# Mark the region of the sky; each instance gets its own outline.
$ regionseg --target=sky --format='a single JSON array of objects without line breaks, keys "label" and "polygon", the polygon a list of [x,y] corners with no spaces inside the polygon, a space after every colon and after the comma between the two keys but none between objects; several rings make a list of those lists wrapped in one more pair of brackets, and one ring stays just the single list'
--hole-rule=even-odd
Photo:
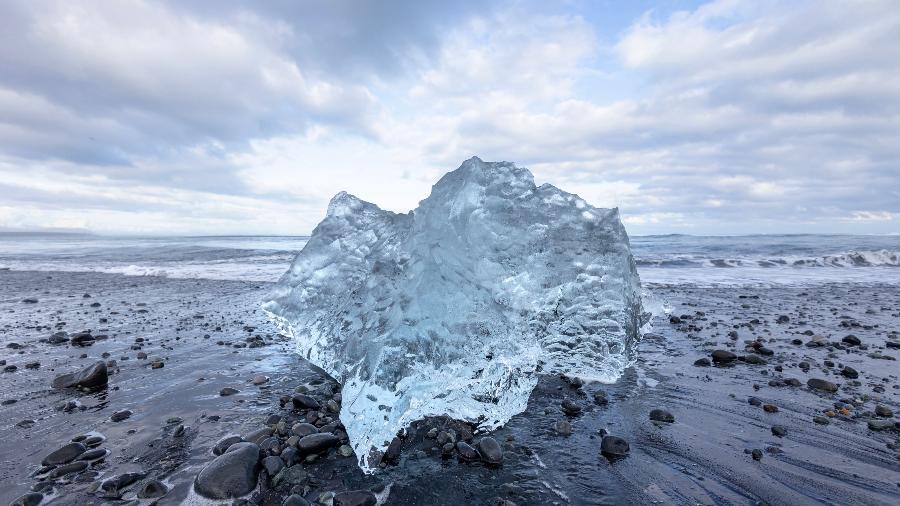
[{"label": "sky", "polygon": [[342,190],[396,212],[412,210],[441,175],[473,156],[530,168],[538,184],[550,183],[601,207],[617,206],[631,234],[900,233],[900,10],[895,0],[545,1],[276,1],[6,0],[0,4],[0,230],[82,230],[112,234],[308,234],[323,217],[330,197]]}]

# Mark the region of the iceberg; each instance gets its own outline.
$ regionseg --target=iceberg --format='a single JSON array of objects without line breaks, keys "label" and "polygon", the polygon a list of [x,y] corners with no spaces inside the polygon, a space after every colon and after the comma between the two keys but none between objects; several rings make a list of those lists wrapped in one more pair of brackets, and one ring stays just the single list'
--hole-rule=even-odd
[{"label": "iceberg", "polygon": [[415,210],[405,214],[391,213],[342,191],[331,200],[326,215],[263,305],[295,340],[300,353],[343,384],[340,416],[362,468],[370,473],[378,464],[378,456],[401,429],[426,416],[445,415],[474,422],[486,430],[497,428],[524,409],[540,374],[560,374],[613,383],[631,362],[643,321],[640,282],[618,209],[600,209],[547,183],[536,187],[531,172],[507,162],[484,162],[475,156],[441,178]]}]

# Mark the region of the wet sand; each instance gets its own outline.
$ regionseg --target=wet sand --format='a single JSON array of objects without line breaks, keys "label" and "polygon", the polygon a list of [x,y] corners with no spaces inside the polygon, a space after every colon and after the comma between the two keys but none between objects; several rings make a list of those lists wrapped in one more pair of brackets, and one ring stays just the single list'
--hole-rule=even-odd
[{"label": "wet sand", "polygon": [[[341,455],[340,443],[300,466],[305,475],[275,487],[263,469],[256,491],[244,498],[255,504],[279,504],[292,493],[329,503],[332,493],[361,489],[374,491],[381,504],[494,504],[504,500],[520,504],[820,504],[895,504],[900,501],[900,449],[895,417],[875,414],[900,410],[898,382],[900,351],[886,343],[900,343],[900,290],[893,286],[824,285],[814,288],[763,289],[650,287],[655,298],[669,301],[674,319],[656,318],[652,332],[641,341],[637,362],[618,383],[582,385],[560,377],[543,377],[525,412],[491,435],[504,451],[500,467],[460,461],[458,450],[445,455],[433,435],[453,427],[459,438],[478,446],[478,429],[438,418],[417,424],[398,440],[399,458],[374,475],[364,476],[355,465],[356,457]],[[337,417],[324,406],[340,391],[335,383],[298,357],[258,308],[265,283],[173,279],[116,275],[3,271],[0,277],[0,359],[16,369],[0,374],[0,482],[0,503],[7,503],[34,489],[45,495],[44,504],[102,504],[112,500],[99,484],[122,473],[141,472],[141,478],[117,491],[115,501],[166,504],[201,502],[192,490],[193,478],[214,458],[212,447],[226,434],[250,435],[274,415],[289,426],[308,419],[344,439]],[[53,479],[38,472],[46,455],[86,432],[106,437],[98,447],[111,452],[84,470]],[[107,389],[90,393],[50,388],[53,377],[89,366],[99,360],[113,360]],[[42,342],[57,331],[108,336],[83,347]],[[627,440],[631,449],[625,458],[609,459],[599,452],[604,432]],[[716,349],[754,357],[708,368],[693,365]],[[150,479],[160,480],[169,490],[162,498],[136,499],[137,491]],[[322,403],[320,410],[293,409],[290,397],[299,389]],[[660,408],[674,415],[674,423],[650,421],[649,412]],[[826,380],[839,388],[835,393],[808,387],[810,378]],[[843,337],[853,334],[864,347],[842,344]],[[859,372],[855,381],[840,373],[848,365]],[[110,417],[127,409],[131,415],[115,423]],[[782,438],[772,433],[776,424],[785,430]],[[239,390],[223,397],[222,388]],[[260,374],[269,380],[255,386]]]}]

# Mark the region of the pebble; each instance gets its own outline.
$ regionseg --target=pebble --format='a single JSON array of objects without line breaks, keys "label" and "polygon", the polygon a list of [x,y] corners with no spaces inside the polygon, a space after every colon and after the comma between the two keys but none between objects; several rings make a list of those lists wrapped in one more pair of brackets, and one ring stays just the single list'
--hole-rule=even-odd
[{"label": "pebble", "polygon": [[373,493],[367,490],[356,490],[352,491],[348,491],[335,494],[332,500],[333,506],[375,506],[377,503],[377,498]]},{"label": "pebble", "polygon": [[145,481],[137,494],[138,498],[146,499],[164,497],[168,492],[168,487],[158,480],[153,479]]},{"label": "pebble", "polygon": [[313,425],[309,423],[297,423],[292,426],[291,429],[292,434],[301,437],[301,438],[311,434],[315,434],[319,432],[318,428]]},{"label": "pebble", "polygon": [[565,414],[571,416],[575,416],[581,413],[582,409],[578,404],[573,401],[569,399],[562,400],[561,407]]},{"label": "pebble", "polygon": [[650,420],[658,422],[671,423],[675,421],[674,415],[667,411],[662,409],[655,409],[650,412],[649,416]]},{"label": "pebble", "polygon": [[297,494],[292,494],[283,501],[282,506],[310,506],[311,503],[301,496]]},{"label": "pebble", "polygon": [[274,456],[268,456],[263,459],[262,464],[264,468],[270,477],[274,477],[285,467],[285,463],[280,457]]},{"label": "pebble", "polygon": [[240,442],[243,442],[243,438],[238,435],[227,435],[219,440],[214,446],[212,450],[213,454],[218,456],[224,453],[233,445]]},{"label": "pebble", "polygon": [[737,359],[737,355],[729,351],[725,350],[714,350],[711,355],[713,362],[717,364],[727,364],[732,362]]},{"label": "pebble", "polygon": [[314,398],[308,395],[304,394],[294,394],[291,399],[293,404],[296,409],[320,409],[320,403]]},{"label": "pebble", "polygon": [[478,450],[481,455],[482,461],[489,465],[498,465],[502,464],[503,458],[503,452],[498,442],[492,437],[487,436],[482,438],[478,443]]},{"label": "pebble", "polygon": [[455,446],[457,451],[459,455],[460,460],[467,461],[474,461],[479,460],[480,456],[475,448],[463,441],[458,441]]},{"label": "pebble", "polygon": [[893,417],[893,411],[889,408],[885,406],[881,405],[876,405],[875,410],[875,414],[880,417],[887,417],[885,418]]},{"label": "pebble", "polygon": [[114,412],[109,419],[113,422],[118,422],[123,421],[127,419],[132,415],[132,411],[126,409],[120,411]]},{"label": "pebble", "polygon": [[261,452],[260,447],[253,443],[243,442],[232,445],[227,451],[210,462],[197,476],[194,483],[195,490],[202,496],[212,499],[228,499],[243,496],[255,489],[257,482],[257,472]]},{"label": "pebble", "polygon": [[787,429],[783,426],[779,425],[774,425],[771,429],[772,434],[778,437],[784,437],[787,433]]},{"label": "pebble", "polygon": [[107,365],[104,361],[99,361],[94,364],[74,373],[57,376],[52,383],[53,388],[61,389],[78,387],[89,388],[96,388],[106,386],[108,382],[108,374]]},{"label": "pebble", "polygon": [[297,444],[297,448],[300,453],[303,454],[317,453],[332,447],[339,443],[339,439],[331,433],[316,433],[300,438]]},{"label": "pebble", "polygon": [[42,465],[61,465],[72,461],[87,451],[87,447],[83,444],[79,442],[72,442],[49,454],[42,461]]},{"label": "pebble", "polygon": [[220,390],[220,396],[228,396],[233,395],[239,393],[239,390],[236,389],[231,387],[225,387]]},{"label": "pebble", "polygon": [[27,493],[17,498],[10,503],[10,506],[38,506],[42,501],[44,497],[41,493]]},{"label": "pebble", "polygon": [[630,451],[630,447],[627,441],[620,437],[609,435],[603,437],[601,444],[601,451],[604,455],[616,457],[622,457],[627,455]]},{"label": "pebble", "polygon": [[572,428],[570,422],[566,420],[558,420],[554,426],[555,431],[559,434],[564,436],[568,436],[572,434]]},{"label": "pebble", "polygon": [[823,379],[812,378],[807,381],[807,386],[812,389],[817,390],[828,392],[836,392],[839,388],[835,384]]}]

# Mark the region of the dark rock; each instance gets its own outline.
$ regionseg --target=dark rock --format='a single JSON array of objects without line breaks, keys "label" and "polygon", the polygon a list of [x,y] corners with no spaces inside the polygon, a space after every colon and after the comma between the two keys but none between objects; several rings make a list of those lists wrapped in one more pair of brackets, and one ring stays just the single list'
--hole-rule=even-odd
[{"label": "dark rock", "polygon": [[87,469],[89,465],[89,463],[85,461],[75,461],[58,467],[54,469],[49,473],[48,478],[53,479],[75,473],[81,472]]},{"label": "dark rock", "polygon": [[42,501],[44,497],[41,493],[27,493],[17,498],[10,503],[10,506],[38,506]]},{"label": "dark rock", "polygon": [[220,396],[228,396],[233,395],[239,393],[239,390],[236,389],[231,387],[225,387],[220,390]]},{"label": "dark rock", "polygon": [[389,464],[394,465],[398,464],[400,459],[402,446],[402,442],[399,437],[394,437],[382,456],[382,462]]},{"label": "dark rock", "polygon": [[123,410],[115,412],[111,415],[110,420],[113,422],[118,422],[123,421],[127,419],[132,415],[132,411],[125,409],[127,410]]},{"label": "dark rock", "polygon": [[263,459],[262,464],[269,476],[274,478],[285,466],[284,461],[280,457],[274,456],[268,456]]},{"label": "dark rock", "polygon": [[291,399],[295,409],[320,409],[320,403],[314,398],[308,395],[302,394],[294,394]]},{"label": "dark rock", "polygon": [[99,388],[107,385],[108,381],[108,374],[106,362],[99,361],[92,365],[75,373],[65,374],[57,377],[52,381],[52,386],[59,389],[79,387],[90,388]]},{"label": "dark rock", "polygon": [[333,497],[333,506],[375,506],[377,503],[377,498],[373,493],[367,490],[356,490],[352,491],[340,492]]},{"label": "dark rock", "polygon": [[458,441],[455,446],[457,451],[459,455],[460,460],[467,461],[474,461],[479,460],[480,456],[475,448],[468,444],[463,441]]},{"label": "dark rock", "polygon": [[787,429],[783,426],[779,425],[774,425],[771,429],[772,434],[778,437],[784,437],[787,433]]},{"label": "dark rock", "polygon": [[146,473],[136,472],[132,472],[130,473],[124,473],[106,480],[101,483],[100,488],[105,494],[106,497],[117,497],[121,495],[122,491],[134,483],[142,479],[146,476]]},{"label": "dark rock", "polygon": [[842,342],[850,346],[859,346],[861,343],[860,339],[854,335],[846,335],[843,339],[842,337]]},{"label": "dark rock", "polygon": [[693,365],[697,367],[707,367],[711,366],[711,363],[709,359],[704,357],[696,360]]},{"label": "dark rock", "polygon": [[272,481],[273,485],[277,487],[283,483],[291,485],[301,485],[307,480],[308,476],[307,472],[303,468],[300,464],[283,468],[275,477]]},{"label": "dark rock", "polygon": [[752,455],[753,460],[757,461],[761,460],[763,456],[763,452],[761,450],[757,449],[753,449],[751,452],[751,457]]},{"label": "dark rock", "polygon": [[726,350],[714,350],[711,355],[713,362],[717,364],[727,364],[732,362],[737,359],[737,355],[733,353]]},{"label": "dark rock", "polygon": [[837,392],[838,388],[837,385],[826,380],[816,378],[812,378],[807,381],[808,387],[812,389],[817,390],[828,392]]},{"label": "dark rock", "polygon": [[301,496],[297,494],[294,494],[289,496],[283,501],[282,506],[311,506],[311,503]]},{"label": "dark rock", "polygon": [[72,461],[87,451],[87,447],[83,444],[79,442],[72,442],[49,454],[42,461],[42,465],[61,465]]},{"label": "dark rock", "polygon": [[600,390],[593,394],[594,402],[598,405],[608,405],[608,397],[605,391]]},{"label": "dark rock", "polygon": [[852,379],[856,379],[860,376],[859,375],[857,371],[851,367],[847,366],[846,366],[841,370],[841,374],[845,377]]},{"label": "dark rock", "polygon": [[317,453],[328,449],[339,444],[339,438],[329,433],[316,433],[300,438],[297,444],[297,448],[300,453],[303,454]]},{"label": "dark rock", "polygon": [[650,412],[649,416],[650,420],[658,422],[673,423],[675,419],[674,415],[667,411],[662,409],[655,409]]},{"label": "dark rock", "polygon": [[255,489],[257,482],[257,473],[261,452],[260,447],[252,443],[244,442],[234,444],[224,453],[217,457],[202,470],[197,476],[194,483],[195,490],[202,496],[213,499],[227,499],[243,496]]},{"label": "dark rock", "polygon": [[214,446],[212,450],[214,455],[220,455],[226,452],[228,448],[237,443],[244,441],[242,437],[238,435],[229,435],[220,439]]},{"label": "dark rock", "polygon": [[573,401],[569,399],[562,400],[561,407],[565,414],[571,416],[576,416],[581,413],[582,409],[578,404]]},{"label": "dark rock", "polygon": [[318,428],[313,425],[309,423],[297,423],[292,426],[291,429],[292,434],[299,436],[301,438],[311,434],[315,434],[319,432]]},{"label": "dark rock", "polygon": [[627,441],[617,436],[605,435],[601,442],[601,452],[605,455],[615,457],[624,457],[629,453],[630,447]]},{"label": "dark rock", "polygon": [[877,431],[889,430],[894,428],[894,424],[892,420],[869,420],[867,425],[870,430]]},{"label": "dark rock", "polygon": [[92,449],[85,452],[78,457],[77,460],[92,461],[99,460],[106,457],[111,451],[107,449],[98,448]]},{"label": "dark rock", "polygon": [[146,499],[164,497],[168,492],[168,487],[160,481],[153,479],[145,481],[137,494],[138,498]]},{"label": "dark rock", "polygon": [[570,422],[567,420],[558,420],[554,426],[555,431],[559,434],[564,436],[568,436],[572,434],[572,428]]},{"label": "dark rock", "polygon": [[503,452],[498,442],[492,437],[487,436],[482,438],[478,443],[478,450],[481,456],[483,462],[489,465],[498,465],[502,464],[503,458]]},{"label": "dark rock", "polygon": [[876,405],[874,412],[877,416],[884,417],[888,418],[893,416],[893,411],[889,408],[885,406],[881,405]]}]

